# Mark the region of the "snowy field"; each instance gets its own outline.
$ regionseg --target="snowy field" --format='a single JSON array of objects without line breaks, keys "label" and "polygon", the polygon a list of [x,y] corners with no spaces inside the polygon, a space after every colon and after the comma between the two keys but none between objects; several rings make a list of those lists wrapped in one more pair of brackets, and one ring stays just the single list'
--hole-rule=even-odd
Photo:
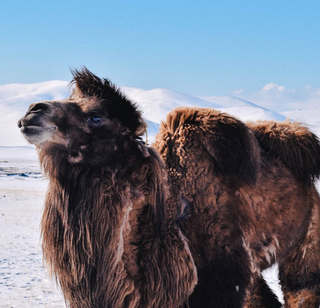
[{"label": "snowy field", "polygon": [[[0,247],[0,307],[16,308],[27,307],[65,307],[63,297],[43,265],[40,238],[40,223],[47,184],[47,180],[41,175],[35,149],[31,147],[0,147],[0,232],[1,236]],[[281,292],[277,280],[277,268],[275,267],[264,274],[270,285],[281,297]]]},{"label": "snowy field", "polygon": [[[48,273],[43,266],[40,236],[40,223],[47,184],[47,180],[41,175],[35,149],[28,144],[21,135],[16,125],[17,120],[24,115],[30,103],[43,100],[54,99],[62,99],[68,96],[68,82],[60,81],[53,81],[29,85],[12,85],[0,86],[0,108],[1,112],[0,125],[0,307],[66,307],[60,291],[52,280],[48,277]],[[231,114],[245,121],[250,120],[276,120],[281,121],[288,117],[306,123],[315,133],[320,134],[320,108],[304,110],[290,111],[281,114],[235,97],[199,97],[175,92],[165,89],[144,90],[135,88],[123,87],[123,91],[134,101],[139,104],[148,123],[148,139],[150,144],[153,140],[160,122],[171,109],[180,106],[191,106],[212,107]],[[277,266],[263,273],[269,284],[279,297],[283,301],[277,277]]]},{"label": "snowy field", "polygon": [[14,147],[10,148],[0,147],[0,232],[1,236],[0,243],[0,307],[36,307],[40,306],[45,307],[65,307],[62,296],[55,286],[54,282],[48,278],[48,274],[45,270],[42,263],[42,256],[40,238],[40,222],[47,183],[47,181],[41,176],[34,148],[20,147]]}]

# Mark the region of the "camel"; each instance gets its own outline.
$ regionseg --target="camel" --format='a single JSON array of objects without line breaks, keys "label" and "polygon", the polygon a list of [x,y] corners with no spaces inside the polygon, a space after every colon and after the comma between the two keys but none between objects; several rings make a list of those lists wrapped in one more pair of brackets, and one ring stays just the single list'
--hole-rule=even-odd
[{"label": "camel", "polygon": [[187,239],[198,272],[198,283],[189,298],[189,307],[249,308],[282,307],[261,276],[262,271],[277,262],[279,266],[279,277],[284,297],[286,308],[318,308],[320,303],[320,198],[313,182],[320,176],[320,146],[318,138],[303,125],[287,122],[280,123],[269,121],[246,124],[231,116],[213,109],[203,108],[180,107],[170,112],[167,116],[166,121],[161,123],[159,132],[153,145],[164,161],[168,171],[170,196],[176,196],[176,204],[183,204],[183,217],[179,221],[179,226]]},{"label": "camel", "polygon": [[85,68],[73,71],[75,88],[68,99],[61,101],[44,101],[31,104],[26,114],[17,124],[28,141],[36,146],[41,166],[49,181],[41,225],[42,247],[45,262],[61,287],[67,305],[72,308],[87,308],[182,307],[192,292],[197,281],[196,269],[186,240],[177,224],[177,209],[183,205],[166,205],[177,200],[170,196],[167,185],[165,166],[156,151],[143,143],[141,137],[145,130],[145,124],[137,107],[121,93],[119,89],[108,80],[99,78]]},{"label": "camel", "polygon": [[[146,127],[137,108],[107,79],[100,79],[87,70],[74,71],[75,91],[66,101],[48,101],[32,104],[18,125],[29,142],[36,145],[42,166],[50,181],[42,221],[43,252],[46,262],[60,284],[67,303],[72,307],[180,307],[184,302],[187,307],[281,307],[260,275],[261,271],[277,261],[280,266],[280,276],[287,307],[317,307],[319,300],[319,225],[318,221],[319,199],[313,183],[319,176],[319,143],[316,137],[303,127],[296,124],[266,122],[245,124],[235,118],[210,109],[183,108],[172,111],[162,125],[154,145],[165,162],[165,166],[154,149],[145,146],[140,137]],[[165,167],[169,174],[169,190],[167,185]],[[196,266],[200,282],[193,292],[197,279]]]}]

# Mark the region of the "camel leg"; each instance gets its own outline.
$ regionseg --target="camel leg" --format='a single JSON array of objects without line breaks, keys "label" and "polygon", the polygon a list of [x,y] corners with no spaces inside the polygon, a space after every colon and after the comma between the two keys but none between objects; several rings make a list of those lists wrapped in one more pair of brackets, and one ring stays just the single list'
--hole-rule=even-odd
[{"label": "camel leg", "polygon": [[281,308],[282,306],[277,297],[269,287],[266,282],[262,276],[256,275],[254,279],[253,283],[248,293],[244,307],[247,308]]},{"label": "camel leg", "polygon": [[[319,308],[320,302],[320,268],[316,271],[310,272],[306,272],[309,266],[308,262],[304,263],[295,263],[293,260],[286,260],[286,262],[280,266],[279,271],[280,281],[282,286],[282,290],[284,294],[285,304],[285,308]],[[318,255],[314,257],[320,258],[320,252],[318,252]],[[291,264],[287,261],[293,261]]]},{"label": "camel leg", "polygon": [[237,253],[220,254],[206,266],[202,269],[198,269],[198,283],[194,291],[189,298],[189,308],[242,308],[249,283],[251,274],[245,250]]},{"label": "camel leg", "polygon": [[285,301],[285,308],[319,308],[320,302],[320,234],[319,207],[316,203],[311,214],[308,228],[300,243],[282,260],[280,260],[279,275]]}]

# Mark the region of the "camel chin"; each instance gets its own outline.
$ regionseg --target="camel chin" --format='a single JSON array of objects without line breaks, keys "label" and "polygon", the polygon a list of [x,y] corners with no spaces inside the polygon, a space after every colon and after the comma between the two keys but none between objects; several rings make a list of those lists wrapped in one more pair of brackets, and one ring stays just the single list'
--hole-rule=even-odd
[{"label": "camel chin", "polygon": [[29,143],[36,145],[38,145],[42,144],[51,139],[54,135],[56,131],[57,127],[55,126],[44,127],[38,126],[22,126],[20,129],[22,133]]}]

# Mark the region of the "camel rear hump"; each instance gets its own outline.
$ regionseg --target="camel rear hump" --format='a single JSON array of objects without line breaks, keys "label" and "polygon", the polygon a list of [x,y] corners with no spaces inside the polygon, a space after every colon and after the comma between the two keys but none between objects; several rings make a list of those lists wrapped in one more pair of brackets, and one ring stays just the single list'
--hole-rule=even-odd
[{"label": "camel rear hump", "polygon": [[246,124],[253,130],[258,141],[263,150],[269,155],[273,157],[277,157],[282,161],[285,166],[291,170],[296,178],[303,183],[309,185],[320,177],[320,143],[318,137],[314,134],[306,127],[296,122],[287,121],[282,122],[264,121],[252,123],[252,122]]}]

